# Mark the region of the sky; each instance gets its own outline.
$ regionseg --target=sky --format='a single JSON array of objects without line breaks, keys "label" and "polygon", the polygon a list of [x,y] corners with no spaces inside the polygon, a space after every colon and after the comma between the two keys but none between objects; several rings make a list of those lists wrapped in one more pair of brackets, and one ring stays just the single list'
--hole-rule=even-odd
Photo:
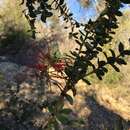
[{"label": "sky", "polygon": [[95,8],[94,3],[92,0],[92,5],[91,3],[90,7],[87,8],[81,7],[80,3],[76,0],[73,0],[73,3],[72,0],[67,0],[67,3],[70,10],[72,12],[75,19],[81,22],[87,21],[91,18],[94,18],[97,14],[96,8]]},{"label": "sky", "polygon": [[[89,20],[90,18],[93,19],[97,17],[98,16],[94,2],[95,2],[95,0],[91,0],[92,2],[92,3],[89,8],[87,8],[81,7],[80,3],[76,0],[67,0],[67,3],[70,10],[73,14],[73,16],[77,21],[81,22],[85,22]],[[124,5],[124,7],[120,9],[122,10],[122,11],[126,9],[130,9],[130,5]]]}]

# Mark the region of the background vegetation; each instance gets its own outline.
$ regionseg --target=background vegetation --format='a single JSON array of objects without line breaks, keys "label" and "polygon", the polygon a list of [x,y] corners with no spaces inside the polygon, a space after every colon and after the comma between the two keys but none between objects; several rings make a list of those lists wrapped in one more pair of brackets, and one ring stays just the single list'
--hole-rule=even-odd
[{"label": "background vegetation", "polygon": [[[2,91],[0,97],[0,130],[8,130],[12,128],[12,130],[23,129],[34,129],[38,129],[59,130],[65,129],[69,130],[88,130],[128,130],[130,117],[129,116],[129,104],[130,96],[129,98],[130,90],[129,83],[130,73],[130,65],[128,62],[128,66],[123,67],[118,66],[121,70],[120,74],[114,70],[120,71],[115,66],[115,70],[109,66],[105,67],[110,71],[105,76],[103,81],[98,81],[102,76],[94,74],[84,78],[87,83],[91,82],[94,84],[89,87],[80,80],[76,85],[76,91],[73,86],[65,95],[65,104],[62,104],[62,98],[57,98],[60,93],[59,87],[61,87],[65,85],[64,79],[62,79],[55,77],[52,79],[53,81],[58,80],[52,86],[51,91],[47,89],[46,98],[43,92],[44,87],[43,82],[47,80],[43,78],[48,76],[41,72],[45,71],[46,66],[41,66],[39,64],[35,66],[27,66],[30,68],[34,68],[38,70],[37,79],[33,82],[37,83],[31,91],[31,97],[36,97],[35,100],[32,98],[24,96],[20,95],[26,87],[22,87],[21,78],[23,76],[20,76],[20,81],[16,86],[11,84],[10,82],[6,84],[10,88],[9,86],[13,86],[20,88],[20,90],[14,89]],[[65,54],[72,50],[74,51],[76,47],[79,47],[79,45],[75,43],[73,39],[69,39],[74,37],[73,33],[71,29],[65,30],[60,27],[66,27],[70,26],[69,23],[63,23],[62,19],[58,19],[57,16],[60,13],[54,12],[57,14],[47,19],[45,18],[42,19],[43,22],[47,21],[45,25],[39,21],[35,23],[36,31],[36,40],[33,40],[30,36],[34,33],[31,29],[25,16],[23,15],[21,6],[19,6],[19,1],[14,0],[14,2],[8,1],[5,7],[1,10],[0,27],[0,56],[13,56],[13,58],[19,56],[19,53],[28,51],[28,48],[32,47],[33,43],[37,43],[36,44],[33,49],[37,46],[41,48],[40,53],[40,59],[44,63],[46,55],[42,53],[47,51],[43,48],[45,48],[44,43],[48,43],[51,54],[51,61],[50,57],[46,57],[52,62],[46,63],[49,64],[49,74],[54,71],[56,72],[52,74],[60,77],[60,76],[59,71],[64,69],[64,61],[62,64],[61,60],[66,56]],[[115,31],[115,34],[110,34],[114,37],[109,44],[104,45],[103,50],[104,51],[111,49],[113,49],[115,53],[119,52],[120,48],[123,48],[121,42],[123,42],[125,49],[129,49],[129,40],[130,28],[129,20],[130,10],[125,10],[122,17],[115,16],[117,17],[119,28],[112,29]],[[1,83],[5,84],[6,80],[4,78],[3,74],[1,74]],[[76,74],[69,77],[71,79],[79,78]],[[104,55],[99,55],[100,60],[104,60]],[[129,61],[129,57],[124,57],[127,62]],[[125,62],[121,61],[118,65],[125,64]],[[30,49],[28,54],[32,54],[33,51]],[[81,67],[82,65],[77,62],[77,66]],[[8,100],[10,101],[3,101],[3,97]],[[90,25],[94,25],[92,21],[90,21]],[[80,43],[84,40],[80,37]],[[85,7],[90,5],[85,3]],[[97,31],[101,36],[101,31]],[[108,56],[112,55],[108,51]],[[71,69],[71,74],[75,73]],[[94,60],[95,65],[98,62]],[[6,103],[10,103],[8,105],[6,108]],[[67,34],[71,34],[69,38]],[[72,53],[74,57],[76,53]],[[27,87],[27,91],[31,88]],[[9,95],[9,99],[5,97]],[[18,74],[16,77],[19,80]],[[19,65],[17,61],[14,62]],[[120,43],[120,47],[117,47]],[[46,15],[51,16],[51,14]],[[61,86],[59,86],[59,82]],[[30,86],[33,84],[29,84]],[[40,86],[42,83],[42,87]],[[55,88],[58,86],[59,88]],[[10,119],[12,120],[10,123]]]}]

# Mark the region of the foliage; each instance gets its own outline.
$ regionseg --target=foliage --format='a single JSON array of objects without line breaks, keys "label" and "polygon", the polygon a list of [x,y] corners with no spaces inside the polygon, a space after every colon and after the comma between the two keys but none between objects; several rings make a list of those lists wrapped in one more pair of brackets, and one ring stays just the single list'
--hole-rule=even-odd
[{"label": "foliage", "polygon": [[8,52],[14,54],[16,54],[23,45],[24,42],[25,44],[25,40],[30,36],[30,33],[28,31],[30,27],[29,26],[27,22],[22,13],[22,9],[19,5],[19,2],[21,1],[17,1],[13,0],[12,2],[14,3],[13,5],[10,1],[6,1],[5,6],[1,9],[0,14],[1,12],[0,23],[0,33],[1,31],[0,38],[0,50],[1,50],[0,54],[2,55]]},{"label": "foliage", "polygon": [[[48,61],[47,65],[43,62],[35,66],[39,73],[38,78],[42,81],[43,77],[46,76],[48,85],[54,84],[58,87],[60,91],[60,95],[54,96],[52,100],[46,100],[39,102],[35,102],[38,110],[39,108],[42,112],[43,107],[49,112],[49,116],[47,122],[40,127],[43,129],[49,129],[54,130],[63,129],[63,126],[67,125],[71,125],[72,122],[75,122],[75,120],[72,120],[67,116],[73,111],[67,108],[64,108],[64,101],[68,101],[72,106],[74,101],[72,96],[68,94],[68,91],[72,91],[74,97],[76,94],[76,88],[75,86],[79,80],[83,80],[85,82],[89,85],[91,84],[87,77],[92,74],[95,74],[101,81],[103,77],[108,71],[106,65],[111,66],[115,71],[120,72],[119,65],[125,65],[127,64],[123,57],[130,55],[130,50],[126,50],[122,42],[119,43],[118,49],[118,53],[111,49],[108,50],[111,55],[109,57],[108,52],[103,50],[104,45],[109,44],[113,38],[111,34],[115,34],[114,28],[115,29],[119,27],[117,19],[118,16],[122,16],[122,14],[119,10],[122,4],[122,2],[126,3],[130,3],[129,1],[119,0],[106,0],[106,6],[105,8],[98,18],[94,21],[89,20],[89,22],[85,24],[79,23],[74,19],[72,14],[69,10],[64,0],[54,0],[51,4],[46,0],[22,0],[22,4],[26,3],[27,11],[25,11],[25,15],[29,22],[32,30],[32,35],[35,39],[35,22],[39,14],[41,19],[45,23],[47,18],[53,16],[53,10],[57,10],[67,25],[69,24],[72,26],[67,26],[66,29],[70,27],[71,29],[70,34],[69,32],[69,37],[75,40],[79,47],[69,53],[64,59],[60,59],[55,62],[50,58],[50,54],[44,55],[42,52],[42,60],[45,60],[45,57]],[[56,82],[55,77],[64,80],[65,84],[63,87],[57,80]],[[100,60],[100,54],[103,54],[105,58],[104,60]],[[30,113],[28,111],[24,111],[24,114]],[[53,68],[55,73],[49,69]],[[23,107],[28,109],[28,105]],[[18,114],[18,111],[14,112]],[[41,82],[41,86],[42,84],[44,82]]]}]

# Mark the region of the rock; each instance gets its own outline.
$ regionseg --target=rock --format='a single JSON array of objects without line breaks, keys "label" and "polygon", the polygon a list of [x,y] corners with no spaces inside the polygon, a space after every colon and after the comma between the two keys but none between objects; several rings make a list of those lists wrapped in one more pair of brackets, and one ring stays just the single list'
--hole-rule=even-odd
[{"label": "rock", "polygon": [[[0,99],[2,94],[4,98],[5,97],[8,97],[4,99],[8,99],[9,96],[7,96],[10,92],[11,91],[19,91],[18,94],[20,96],[23,98],[30,98],[31,96],[31,100],[36,100],[37,96],[45,90],[46,83],[41,87],[40,83],[40,79],[39,81],[38,78],[36,74],[38,72],[35,69],[27,67],[28,66],[21,66],[14,63],[8,62],[1,62],[0,65],[0,81],[1,79],[0,86]],[[46,82],[46,80],[44,80],[42,81]],[[42,78],[44,79],[44,77]]]},{"label": "rock", "polygon": [[17,73],[19,69],[19,65],[15,64],[16,63],[6,62],[1,62],[0,65],[0,74],[2,74],[3,75],[5,80],[9,82],[10,82],[14,81],[14,77]]},{"label": "rock", "polygon": [[1,78],[4,78],[2,79],[10,83],[12,83],[17,82],[15,83],[21,84],[23,82],[31,83],[35,81],[36,81],[36,70],[34,68],[30,68],[26,66],[22,66],[15,63],[9,62],[1,62],[0,65],[0,70]]},{"label": "rock", "polygon": [[[27,122],[31,122],[32,120],[30,116],[28,118],[28,114],[35,117],[36,113],[42,111],[41,108],[39,111],[39,106],[41,102],[45,100],[45,96],[42,92],[45,86],[46,82],[41,86],[39,81],[36,75],[36,70],[32,68],[30,68],[26,66],[21,66],[17,64],[10,62],[1,62],[0,65],[0,128],[14,130],[38,130],[38,128],[34,126],[32,126]],[[22,122],[18,123],[18,121],[15,117],[17,116],[20,120],[22,120]],[[22,119],[24,118],[26,118],[27,119]],[[25,122],[26,124],[26,125],[24,124]],[[26,128],[24,127],[25,125],[26,127]]]}]

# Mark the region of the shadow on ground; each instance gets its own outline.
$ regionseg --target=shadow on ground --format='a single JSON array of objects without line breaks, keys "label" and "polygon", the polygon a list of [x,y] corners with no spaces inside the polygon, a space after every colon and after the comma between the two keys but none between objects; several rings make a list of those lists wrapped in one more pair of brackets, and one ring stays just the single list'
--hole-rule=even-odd
[{"label": "shadow on ground", "polygon": [[86,99],[86,103],[87,107],[91,110],[91,114],[88,117],[88,128],[85,130],[130,130],[130,122],[127,122],[121,118],[121,117],[114,113],[115,112],[110,111],[102,106],[98,104],[94,98],[95,97],[89,96],[87,96]]}]

